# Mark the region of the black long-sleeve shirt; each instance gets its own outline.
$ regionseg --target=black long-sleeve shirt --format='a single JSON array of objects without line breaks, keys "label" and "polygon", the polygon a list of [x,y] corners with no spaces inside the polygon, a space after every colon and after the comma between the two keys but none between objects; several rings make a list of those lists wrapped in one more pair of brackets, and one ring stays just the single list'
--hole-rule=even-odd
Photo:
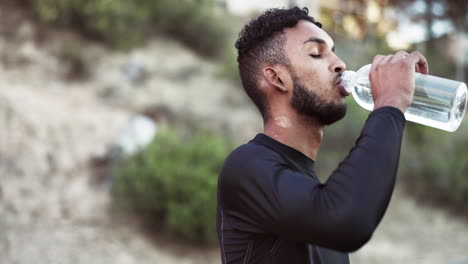
[{"label": "black long-sleeve shirt", "polygon": [[392,107],[383,107],[371,112],[354,147],[323,185],[314,173],[314,161],[292,148],[274,140],[263,134],[259,134],[247,144],[241,146],[232,152],[226,159],[218,180],[218,195],[217,228],[223,264],[232,263],[349,263],[348,252],[355,251],[367,242],[383,216],[389,203],[394,187],[398,164],[405,119],[401,111]]}]

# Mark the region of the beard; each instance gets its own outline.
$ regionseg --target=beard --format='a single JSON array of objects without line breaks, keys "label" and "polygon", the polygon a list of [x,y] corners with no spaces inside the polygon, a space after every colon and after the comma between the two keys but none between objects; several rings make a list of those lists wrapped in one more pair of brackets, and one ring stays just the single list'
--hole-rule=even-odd
[{"label": "beard", "polygon": [[307,118],[313,118],[317,120],[321,125],[329,125],[341,119],[345,116],[347,108],[345,103],[341,104],[332,102],[328,102],[323,99],[313,91],[307,89],[306,86],[301,83],[295,74],[292,74],[293,83],[294,85],[292,98],[291,103],[293,107],[297,112],[300,115]]}]

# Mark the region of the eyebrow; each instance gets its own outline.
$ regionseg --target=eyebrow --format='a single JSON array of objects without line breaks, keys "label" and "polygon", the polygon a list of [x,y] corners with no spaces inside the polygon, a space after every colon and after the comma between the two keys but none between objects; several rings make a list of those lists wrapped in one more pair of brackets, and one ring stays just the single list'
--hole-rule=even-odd
[{"label": "eyebrow", "polygon": [[[326,41],[322,39],[313,37],[312,37],[308,39],[302,44],[305,44],[309,42],[315,42],[323,45],[327,45]],[[334,45],[331,49],[334,53],[335,51],[335,46]]]}]

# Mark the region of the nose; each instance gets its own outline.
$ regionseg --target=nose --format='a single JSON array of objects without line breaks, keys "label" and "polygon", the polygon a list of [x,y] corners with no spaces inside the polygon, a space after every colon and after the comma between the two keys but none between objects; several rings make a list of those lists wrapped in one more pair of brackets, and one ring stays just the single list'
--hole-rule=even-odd
[{"label": "nose", "polygon": [[346,68],[346,64],[338,57],[336,55],[336,59],[334,63],[332,64],[331,65],[331,70],[336,73],[340,73],[344,72]]}]

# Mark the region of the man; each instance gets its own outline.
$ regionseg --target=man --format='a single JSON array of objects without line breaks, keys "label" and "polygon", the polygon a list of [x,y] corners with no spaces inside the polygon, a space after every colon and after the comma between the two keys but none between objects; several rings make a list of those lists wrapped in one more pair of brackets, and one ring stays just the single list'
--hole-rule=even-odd
[{"label": "man", "polygon": [[307,12],[296,7],[291,9],[271,9],[244,27],[237,42],[239,70],[245,91],[260,110],[264,121],[264,131],[248,143],[234,150],[226,160],[218,180],[218,235],[223,263],[349,263],[347,252],[355,251],[367,242],[383,216],[389,202],[394,186],[405,119],[403,114],[411,102],[414,90],[414,71],[428,73],[427,60],[417,52],[409,53],[400,51],[393,55],[385,56],[378,55],[374,58],[370,76],[375,107],[369,117],[355,146],[324,184],[320,183],[314,171],[314,163],[323,135],[323,127],[341,119],[346,113],[345,98],[348,94],[339,78],[347,66],[335,55],[333,40]]}]

